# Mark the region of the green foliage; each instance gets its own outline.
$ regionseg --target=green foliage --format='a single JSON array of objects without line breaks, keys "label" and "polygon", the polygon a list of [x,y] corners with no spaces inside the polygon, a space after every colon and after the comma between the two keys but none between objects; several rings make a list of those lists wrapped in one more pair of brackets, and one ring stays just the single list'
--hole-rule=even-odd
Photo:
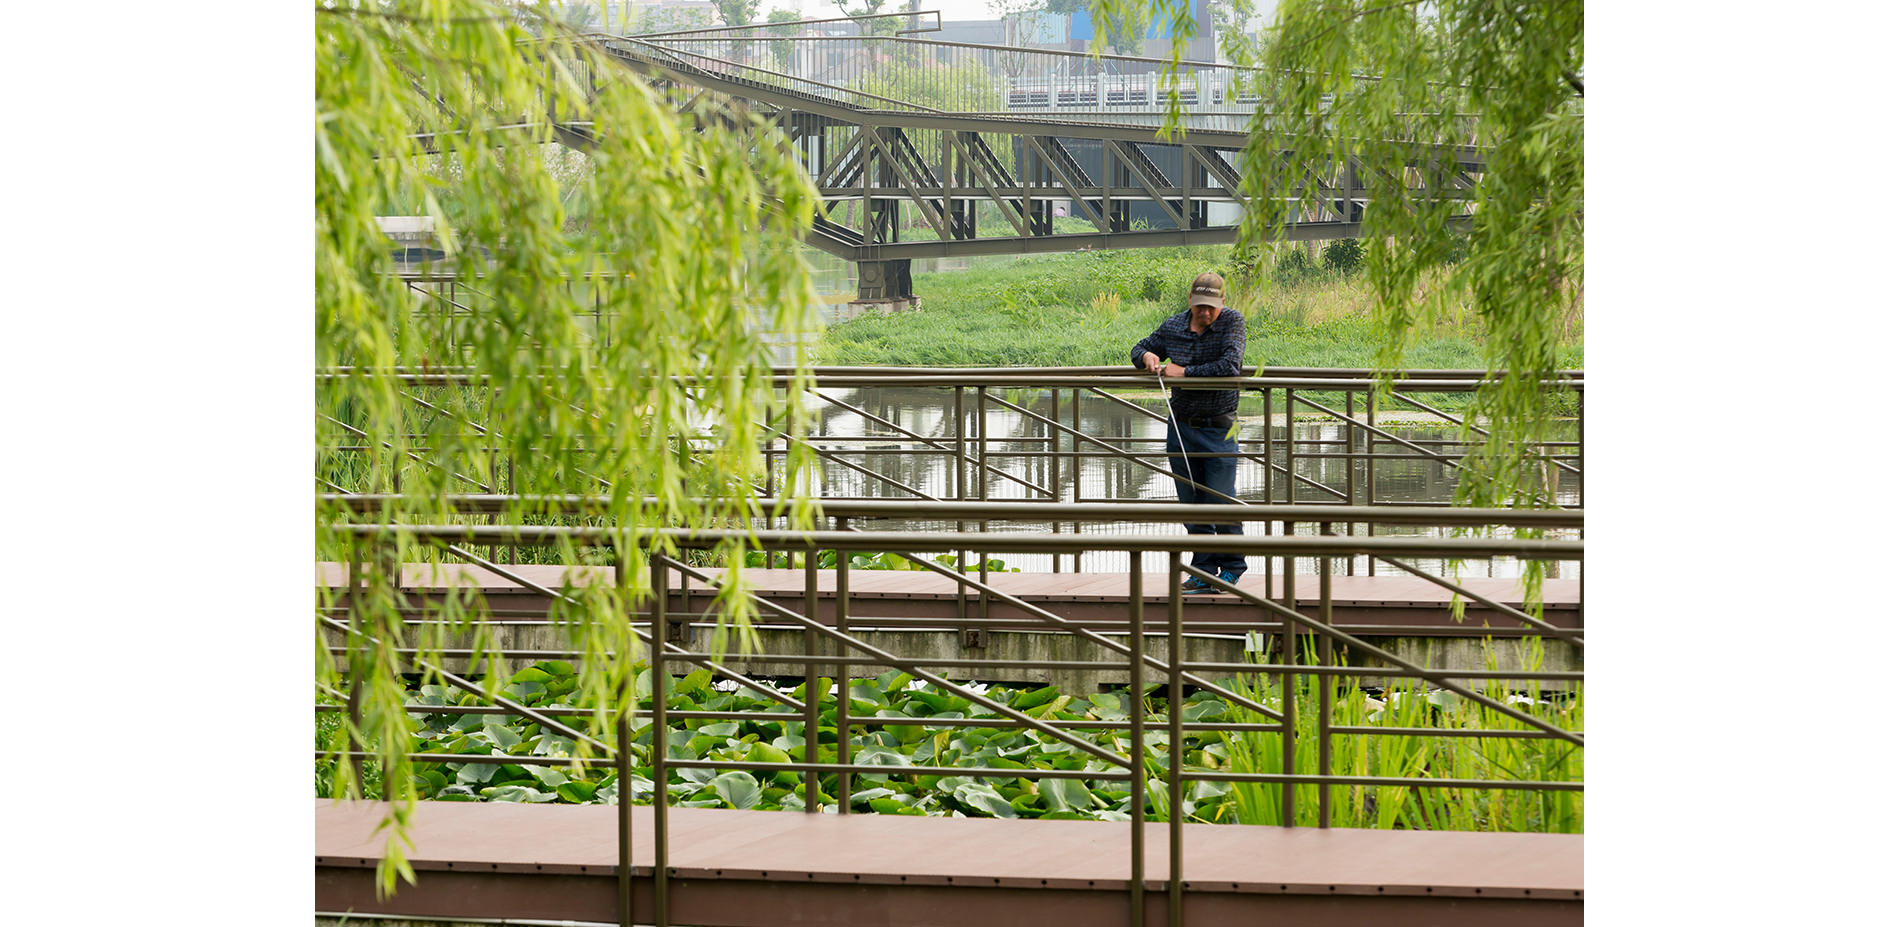
[{"label": "green foliage", "polygon": [[1358,239],[1337,239],[1328,243],[1321,253],[1321,265],[1327,270],[1343,276],[1348,276],[1358,272],[1364,264],[1364,247]]},{"label": "green foliage", "polygon": [[[1338,163],[1350,156],[1371,199],[1363,220],[1367,270],[1387,334],[1381,362],[1390,368],[1420,323],[1468,304],[1482,328],[1486,365],[1498,373],[1474,404],[1491,429],[1469,462],[1480,475],[1463,486],[1459,501],[1473,505],[1549,505],[1539,474],[1515,449],[1553,417],[1549,393],[1537,384],[1557,369],[1563,317],[1580,295],[1583,255],[1582,4],[1457,0],[1424,6],[1365,2],[1282,5],[1253,62],[1275,77],[1260,81],[1264,105],[1251,126],[1246,164],[1286,149],[1293,163]],[[1447,158],[1420,158],[1421,146],[1477,146],[1484,162],[1468,195],[1452,189]],[[1246,192],[1266,202],[1291,195],[1315,202],[1320,191],[1302,188],[1289,172],[1249,171]],[[1243,229],[1250,241],[1271,238],[1273,217],[1250,213]],[[1468,210],[1473,216],[1468,234],[1457,230],[1450,218]],[[1462,250],[1466,256],[1446,274],[1437,272]]]},{"label": "green foliage", "polygon": [[722,21],[726,26],[742,26],[753,23],[762,0],[711,0]]},{"label": "green foliage", "polygon": [[[789,25],[776,25],[762,31],[765,35],[785,37],[768,43],[769,53],[772,57],[774,70],[785,71],[793,53],[793,44],[789,39],[797,34],[797,27]],[[794,23],[800,21],[801,17],[798,13],[789,10],[775,9],[768,14],[766,23]]]},{"label": "green foliage", "polygon": [[[930,720],[997,717],[995,712],[953,692],[916,685],[909,674],[894,670],[850,682],[853,763],[885,769],[854,774],[853,811],[930,816],[1127,820],[1132,806],[1125,781],[1012,776],[1011,770],[1108,770],[1102,761],[1036,731],[935,725]],[[765,712],[764,719],[683,721],[665,737],[670,758],[745,763],[750,770],[672,769],[666,789],[674,802],[686,806],[773,809],[803,808],[804,774],[770,767],[812,756],[819,762],[836,761],[836,690],[828,677],[819,679],[820,730],[808,741],[801,714],[746,689],[722,692],[706,670],[696,670],[668,682],[670,710]],[[1338,786],[1332,808],[1335,826],[1581,833],[1581,798],[1576,794]],[[1581,751],[1546,741],[1395,735],[1335,735],[1334,772],[1349,775],[1580,780]],[[426,797],[443,800],[612,804],[619,788],[609,768],[431,760],[415,767],[416,787]],[[412,749],[419,753],[558,758],[575,755],[574,743],[525,720],[496,714],[412,713]],[[1334,691],[1335,724],[1433,728],[1511,728],[1518,723],[1466,707],[1444,694],[1406,687],[1374,699],[1353,688]],[[1135,708],[1125,690],[1077,698],[1052,687],[976,686],[986,697],[1042,720],[1124,722]],[[1193,732],[1183,746],[1184,768],[1203,771],[1276,772],[1279,761],[1278,734]],[[1190,781],[1183,792],[1191,819],[1215,823],[1278,823],[1276,786]],[[500,691],[532,708],[553,713],[587,709],[586,690],[569,664],[550,660],[516,672]],[[1141,706],[1151,726],[1143,744],[1151,776],[1147,817],[1166,820],[1165,703],[1149,698]],[[654,793],[652,728],[632,729],[630,799],[649,804]],[[1210,692],[1196,692],[1183,703],[1183,718],[1197,722],[1258,720]],[[1316,769],[1316,685],[1299,689],[1300,769]],[[1531,693],[1529,710],[1576,728],[1582,725],[1581,700]],[[411,707],[477,706],[479,697],[426,684],[409,693]],[[1091,741],[1126,757],[1130,747],[1125,730],[1073,728]],[[1237,692],[1277,708],[1277,684],[1242,679]],[[1295,810],[1303,824],[1316,822],[1317,788],[1303,787]],[[908,775],[902,768],[921,765],[969,768],[969,775]],[[821,804],[837,805],[838,778],[820,778]],[[651,685],[639,687],[642,718],[651,706]],[[635,665],[643,684],[651,673]]]},{"label": "green foliage", "polygon": [[[530,8],[486,0],[414,1],[368,6],[318,4],[315,19],[315,363],[338,372],[319,381],[318,445],[348,433],[362,448],[347,465],[349,488],[393,494],[368,520],[378,524],[456,524],[442,499],[485,478],[498,456],[508,461],[516,493],[606,492],[610,500],[598,517],[626,529],[609,554],[629,566],[623,586],[570,587],[556,615],[582,656],[594,729],[605,730],[633,687],[626,657],[639,649],[623,616],[638,606],[646,579],[632,533],[646,527],[726,525],[752,512],[751,482],[762,476],[755,423],[778,416],[802,434],[805,412],[776,401],[766,373],[774,359],[766,332],[800,341],[814,328],[806,269],[795,254],[817,198],[794,153],[754,143],[758,120],[739,112],[702,120],[572,34],[546,4]],[[347,654],[333,661],[325,642],[327,611],[317,621],[316,682],[329,691],[358,690],[361,712],[342,739],[388,770],[392,831],[379,885],[387,892],[406,871],[399,848],[416,781],[403,749],[409,734],[400,674],[412,669],[404,647],[435,664],[449,634],[472,632],[481,652],[485,611],[473,594],[428,603],[420,631],[404,622],[394,565],[440,561],[444,553],[406,533],[359,534],[344,527],[358,516],[319,499],[315,522],[317,559],[358,565],[356,593],[325,593],[320,606],[344,609]],[[430,215],[458,288],[483,297],[469,312],[418,311],[417,296],[391,274],[390,247],[375,219],[384,215]],[[589,122],[594,139],[580,171],[558,175],[550,120]],[[481,381],[420,391],[401,371],[466,367]],[[495,520],[519,526],[557,513],[517,502]],[[722,597],[723,615],[743,632],[750,617],[743,595]],[[345,762],[336,765],[335,796],[362,793]],[[740,544],[722,550],[733,588],[742,588]],[[568,193],[597,207],[577,222],[565,203]],[[563,544],[560,560],[580,563],[584,553]],[[433,152],[409,141],[418,132],[433,138]],[[320,455],[319,473],[339,473]]]},{"label": "green foliage", "polygon": [[1253,290],[1260,285],[1262,265],[1262,249],[1256,244],[1244,245],[1237,243],[1230,248],[1226,264],[1221,272],[1229,288],[1236,292]]},{"label": "green foliage", "polygon": [[[1330,826],[1475,831],[1582,833],[1583,797],[1577,792],[1432,787],[1421,784],[1398,786],[1334,786],[1330,804]],[[1482,779],[1532,781],[1582,781],[1582,748],[1552,739],[1438,736],[1397,732],[1376,736],[1334,735],[1330,763],[1334,774],[1409,779]],[[1296,682],[1294,773],[1318,771],[1318,706],[1323,699],[1332,702],[1331,725],[1437,730],[1534,730],[1531,726],[1481,704],[1410,681],[1371,696],[1328,677],[1317,683],[1309,677]],[[1567,730],[1582,730],[1584,719],[1583,695],[1563,692],[1547,696],[1534,682],[1528,693],[1513,694],[1493,679],[1483,694]],[[1280,733],[1245,731],[1221,734],[1233,772],[1283,773],[1284,755]],[[1281,786],[1241,782],[1232,792],[1234,819],[1243,824],[1282,824]],[[1282,703],[1277,677],[1256,676],[1236,682],[1236,693],[1277,709]],[[1295,825],[1318,826],[1318,785],[1295,786]],[[1532,665],[1542,656],[1534,644],[1525,653]]]},{"label": "green foliage", "polygon": [[1296,247],[1285,250],[1274,263],[1274,281],[1283,285],[1299,284],[1314,279],[1318,274],[1318,268],[1304,249]]}]

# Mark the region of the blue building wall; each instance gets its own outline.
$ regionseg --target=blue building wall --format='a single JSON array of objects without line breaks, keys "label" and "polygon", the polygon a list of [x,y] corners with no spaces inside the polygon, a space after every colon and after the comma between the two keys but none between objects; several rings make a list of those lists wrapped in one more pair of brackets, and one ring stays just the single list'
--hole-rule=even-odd
[{"label": "blue building wall", "polygon": [[[1071,13],[1069,25],[1069,39],[1083,41],[1092,40],[1095,33],[1093,22],[1088,11],[1084,9]],[[1188,0],[1192,14],[1191,19],[1196,25],[1195,36],[1205,36],[1210,32],[1205,0]],[[1172,18],[1165,15],[1158,15],[1150,24],[1144,37],[1148,39],[1164,39],[1172,37]]]}]

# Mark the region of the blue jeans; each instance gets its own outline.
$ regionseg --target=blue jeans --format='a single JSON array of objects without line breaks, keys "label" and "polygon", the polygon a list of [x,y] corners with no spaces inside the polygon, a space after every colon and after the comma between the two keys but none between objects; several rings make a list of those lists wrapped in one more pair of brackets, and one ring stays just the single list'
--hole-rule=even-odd
[{"label": "blue jeans", "polygon": [[[1237,441],[1227,438],[1224,428],[1201,428],[1183,425],[1178,434],[1174,423],[1170,421],[1166,444],[1171,469],[1177,476],[1188,477],[1207,488],[1194,487],[1178,480],[1174,482],[1178,500],[1183,503],[1234,504],[1206,491],[1211,490],[1231,496],[1236,496]],[[1224,570],[1240,576],[1248,569],[1244,557],[1237,553],[1202,553],[1192,555],[1191,566],[1215,575]],[[1185,526],[1190,535],[1201,534],[1239,535],[1243,533],[1241,524],[1190,524]],[[1225,455],[1214,457],[1189,457],[1185,462],[1180,454],[1185,446],[1187,454],[1214,453]]]}]

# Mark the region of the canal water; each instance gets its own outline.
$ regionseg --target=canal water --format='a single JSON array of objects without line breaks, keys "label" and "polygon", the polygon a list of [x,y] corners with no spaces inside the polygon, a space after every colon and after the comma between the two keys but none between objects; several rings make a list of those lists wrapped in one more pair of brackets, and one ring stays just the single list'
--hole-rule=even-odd
[{"label": "canal water", "polygon": [[[974,460],[963,469],[968,498],[1074,501],[1175,501],[1172,478],[1137,461],[1167,470],[1164,448],[1166,423],[1140,411],[1084,393],[1078,431],[1131,452],[1131,460],[1061,433],[1051,446],[1048,425],[991,401],[980,417],[991,471],[980,485]],[[1350,481],[1354,501],[1366,503],[1368,462],[1372,465],[1371,495],[1378,504],[1452,503],[1460,470],[1383,439],[1374,448],[1375,460],[1347,458],[1349,434],[1343,421],[1294,421],[1296,502],[1343,502]],[[943,500],[957,497],[955,454],[905,437],[869,418],[812,396],[814,443],[876,476],[838,465],[825,467],[826,496],[920,499],[909,487]],[[942,439],[957,435],[954,390],[924,387],[830,388],[822,393],[925,438]],[[1245,459],[1239,467],[1236,496],[1249,501],[1285,501],[1285,476],[1270,473],[1261,455],[1266,426],[1258,398],[1243,397],[1239,439]],[[1460,457],[1457,426],[1432,424],[1425,413],[1379,413],[1378,428],[1423,448]],[[1063,556],[1058,566],[1049,555],[998,554],[1009,566],[1027,571],[1120,572],[1129,568],[1125,553],[1098,552]],[[990,531],[1184,534],[1180,525],[1042,523],[989,526]],[[1073,413],[1072,392],[1064,390],[1057,410],[1048,391],[1015,390],[990,393],[1069,426]],[[1553,465],[1554,497],[1560,506],[1580,503],[1580,477]],[[1465,562],[1461,576],[1516,576],[1522,564],[1511,560]],[[979,422],[975,390],[965,390],[962,431],[974,458]],[[1156,415],[1166,415],[1159,391],[1118,391],[1116,395]],[[1549,452],[1575,467],[1575,423],[1564,423],[1551,441],[1572,443]],[[1350,565],[1335,557],[1334,573],[1401,572],[1390,564],[1371,564],[1362,556]],[[1454,530],[1381,525],[1378,535],[1454,537]],[[1274,416],[1273,465],[1284,466],[1284,415]],[[955,524],[907,520],[902,526],[925,530],[955,530]],[[1409,558],[1403,562],[1431,571],[1449,572],[1442,561]],[[1551,577],[1575,578],[1577,563],[1552,563]],[[1147,554],[1143,569],[1166,570],[1164,554]],[[1364,455],[1366,432],[1355,428],[1350,451]],[[1317,573],[1318,560],[1296,563],[1296,572]],[[1264,569],[1264,558],[1254,557],[1249,568]],[[1298,534],[1317,533],[1317,526],[1299,526]],[[1247,534],[1261,534],[1262,525],[1246,525]],[[1343,456],[1301,458],[1306,453]]]}]

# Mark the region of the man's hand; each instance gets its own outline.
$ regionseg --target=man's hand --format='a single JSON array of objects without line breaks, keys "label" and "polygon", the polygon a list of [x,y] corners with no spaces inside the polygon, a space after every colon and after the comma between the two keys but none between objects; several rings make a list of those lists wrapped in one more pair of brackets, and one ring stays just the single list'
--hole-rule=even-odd
[{"label": "man's hand", "polygon": [[1143,356],[1143,362],[1147,370],[1152,372],[1161,368],[1161,359],[1153,352],[1145,352]]},{"label": "man's hand", "polygon": [[1160,368],[1162,375],[1168,377],[1185,377],[1185,370],[1183,366],[1177,364],[1169,363]]}]

